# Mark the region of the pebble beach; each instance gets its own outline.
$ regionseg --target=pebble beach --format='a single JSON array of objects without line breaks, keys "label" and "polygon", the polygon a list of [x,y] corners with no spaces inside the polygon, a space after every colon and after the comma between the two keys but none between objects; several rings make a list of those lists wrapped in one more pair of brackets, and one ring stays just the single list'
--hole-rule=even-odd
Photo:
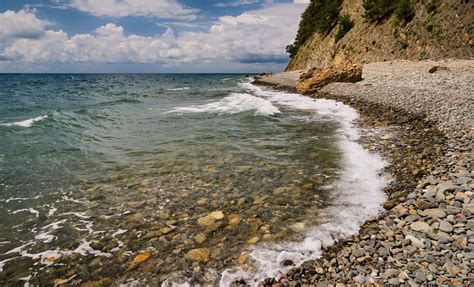
[{"label": "pebble beach", "polygon": [[[360,126],[365,129],[379,131],[362,137],[361,142],[366,148],[381,155],[389,164],[386,170],[393,178],[390,184],[384,189],[387,199],[380,214],[369,218],[362,226],[357,235],[341,240],[330,246],[322,245],[322,255],[319,259],[306,262],[278,278],[269,278],[261,284],[267,286],[345,286],[349,284],[372,286],[441,286],[468,286],[474,282],[473,268],[474,258],[474,217],[472,153],[473,142],[474,102],[474,60],[448,60],[412,62],[406,61],[383,62],[364,65],[362,81],[355,83],[332,83],[310,97],[337,100],[357,109],[361,115]],[[258,77],[254,83],[294,92],[300,71]]]}]

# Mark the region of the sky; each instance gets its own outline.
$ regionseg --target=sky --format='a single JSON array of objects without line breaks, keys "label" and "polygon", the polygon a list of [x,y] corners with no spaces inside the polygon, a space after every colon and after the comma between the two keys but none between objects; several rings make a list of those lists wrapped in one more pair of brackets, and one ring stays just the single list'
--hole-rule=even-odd
[{"label": "sky", "polygon": [[284,69],[289,59],[284,47],[292,42],[296,34],[301,14],[310,0],[35,0],[0,0],[0,72],[127,72],[194,73],[239,72],[244,73],[278,71]]}]

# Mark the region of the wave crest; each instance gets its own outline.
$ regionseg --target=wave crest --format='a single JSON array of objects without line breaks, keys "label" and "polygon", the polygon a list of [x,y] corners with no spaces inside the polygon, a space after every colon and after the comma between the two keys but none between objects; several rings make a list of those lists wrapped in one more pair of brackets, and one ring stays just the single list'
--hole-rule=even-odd
[{"label": "wave crest", "polygon": [[48,118],[48,115],[43,115],[37,117],[21,121],[14,122],[10,123],[6,123],[0,124],[0,125],[5,126],[12,126],[27,127],[31,127],[34,123],[45,119]]},{"label": "wave crest", "polygon": [[277,114],[281,111],[276,107],[269,101],[259,97],[256,97],[250,94],[244,93],[234,93],[218,101],[213,102],[203,105],[192,106],[186,107],[178,107],[169,112],[188,112],[201,113],[205,112],[220,113],[225,113],[234,114],[247,111],[254,110],[256,115],[263,115],[267,116]]}]

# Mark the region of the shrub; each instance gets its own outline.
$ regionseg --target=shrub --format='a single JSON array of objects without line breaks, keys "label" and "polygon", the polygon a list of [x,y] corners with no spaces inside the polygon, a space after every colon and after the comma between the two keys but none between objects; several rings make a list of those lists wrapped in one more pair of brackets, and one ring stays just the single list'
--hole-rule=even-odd
[{"label": "shrub", "polygon": [[337,42],[341,39],[353,28],[354,24],[354,23],[351,19],[350,15],[347,13],[342,16],[339,17],[339,28],[337,32],[335,37],[335,41]]},{"label": "shrub", "polygon": [[293,57],[297,52],[300,46],[301,46],[316,32],[322,35],[326,35],[334,26],[338,19],[340,6],[343,0],[312,0],[302,15],[297,34],[293,44],[287,46],[287,52],[290,53],[290,57]]},{"label": "shrub", "polygon": [[395,15],[398,20],[401,21],[410,22],[413,18],[415,15],[413,4],[411,0],[399,0],[399,2],[396,7],[395,11]]},{"label": "shrub", "polygon": [[437,6],[437,1],[432,1],[427,5],[426,9],[429,14],[436,12],[438,5]]},{"label": "shrub", "polygon": [[387,17],[391,16],[393,12],[397,6],[399,0],[363,0],[363,7],[365,10],[364,17],[370,22],[379,22]]}]

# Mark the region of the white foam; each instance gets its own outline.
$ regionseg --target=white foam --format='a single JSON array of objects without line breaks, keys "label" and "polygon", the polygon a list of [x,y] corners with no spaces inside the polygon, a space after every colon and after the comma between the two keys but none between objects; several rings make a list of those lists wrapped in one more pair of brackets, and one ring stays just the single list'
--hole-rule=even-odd
[{"label": "white foam", "polygon": [[182,87],[180,88],[169,88],[165,90],[167,91],[180,91],[192,89],[189,87]]},{"label": "white foam", "polygon": [[49,117],[47,116],[49,115],[42,115],[44,116],[40,116],[33,118],[21,121],[9,123],[5,123],[1,124],[0,125],[7,126],[14,126],[27,127],[31,127],[35,122],[43,120]]},{"label": "white foam", "polygon": [[343,153],[343,170],[331,196],[331,205],[323,210],[325,221],[307,231],[305,238],[302,242],[289,242],[278,244],[262,244],[251,249],[249,268],[244,271],[241,267],[224,270],[219,286],[230,286],[235,280],[244,279],[249,285],[256,286],[264,279],[270,277],[278,277],[291,267],[280,267],[281,260],[290,259],[297,265],[309,260],[313,260],[321,256],[321,244],[332,244],[338,240],[357,233],[361,225],[369,216],[378,214],[385,199],[385,194],[381,191],[388,181],[379,175],[385,165],[385,161],[377,155],[371,154],[355,141],[359,138],[359,131],[353,122],[358,118],[357,112],[352,108],[336,101],[320,99],[316,100],[300,95],[265,90],[245,82],[243,86],[254,93],[278,105],[282,105],[292,109],[313,110],[315,119],[327,119],[336,121],[341,125],[337,132],[339,137],[338,144]]},{"label": "white foam", "polygon": [[35,215],[35,217],[38,217],[39,215],[39,211],[32,208],[27,208],[29,209],[22,209],[16,210],[10,213],[15,214],[21,212],[30,212],[30,213]]},{"label": "white foam", "polygon": [[184,112],[203,113],[207,112],[216,113],[228,113],[233,114],[251,110],[255,110],[255,115],[272,115],[280,113],[279,109],[275,106],[269,101],[263,98],[254,96],[250,94],[246,93],[233,93],[228,96],[218,101],[211,102],[207,104],[194,106],[184,107],[178,107],[170,112]]}]

